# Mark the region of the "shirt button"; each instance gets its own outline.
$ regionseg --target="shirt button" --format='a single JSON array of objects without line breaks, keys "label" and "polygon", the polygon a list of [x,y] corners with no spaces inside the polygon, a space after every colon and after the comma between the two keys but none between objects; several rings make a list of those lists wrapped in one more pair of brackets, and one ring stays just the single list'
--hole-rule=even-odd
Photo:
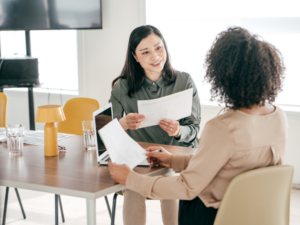
[{"label": "shirt button", "polygon": [[152,84],[155,85],[155,83]]}]

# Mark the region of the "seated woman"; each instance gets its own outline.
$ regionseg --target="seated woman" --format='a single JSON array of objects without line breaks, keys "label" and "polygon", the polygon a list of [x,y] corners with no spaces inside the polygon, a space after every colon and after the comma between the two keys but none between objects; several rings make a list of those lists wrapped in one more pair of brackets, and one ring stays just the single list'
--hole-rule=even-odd
[{"label": "seated woman", "polygon": [[[239,174],[253,169],[282,164],[285,156],[287,140],[287,120],[284,112],[276,106],[272,105],[278,92],[282,90],[282,84],[284,76],[284,66],[280,52],[272,45],[257,38],[244,29],[236,27],[219,34],[207,55],[206,60],[207,69],[205,78],[212,85],[211,89],[212,99],[217,99],[226,104],[227,108],[224,113],[215,117],[206,124],[202,132],[197,153],[193,155],[173,155],[160,147],[151,147],[147,149],[148,159],[152,165],[159,164],[181,172],[178,177],[147,177],[134,172],[125,165],[117,165],[111,162],[109,164],[111,176],[115,181],[144,196],[156,199],[181,199],[179,209],[179,224],[213,225],[217,211],[226,189],[233,178]],[[158,149],[163,149],[162,153],[151,153]]]},{"label": "seated woman", "polygon": [[[148,25],[135,28],[130,35],[129,39],[125,64],[121,73],[112,83],[112,89],[110,100],[113,110],[113,117],[118,119],[124,130],[136,141],[190,147],[198,147],[198,140],[197,135],[200,128],[200,103],[196,87],[190,75],[187,73],[174,70],[171,65],[166,43],[160,31],[152,26]],[[139,114],[137,101],[155,99],[176,93],[191,88],[193,89],[192,106],[192,110],[191,115],[178,121],[166,118],[160,121],[158,125],[139,129],[146,116]],[[125,225],[141,225],[146,224],[146,198],[138,193],[128,189],[124,190],[123,219]],[[162,217],[164,225],[176,225],[178,214],[178,200],[165,199],[161,201],[161,205]]]}]

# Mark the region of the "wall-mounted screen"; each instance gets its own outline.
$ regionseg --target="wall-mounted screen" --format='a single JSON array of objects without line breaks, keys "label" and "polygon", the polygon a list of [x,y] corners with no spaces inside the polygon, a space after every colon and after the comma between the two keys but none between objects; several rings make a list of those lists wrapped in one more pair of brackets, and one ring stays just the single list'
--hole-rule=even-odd
[{"label": "wall-mounted screen", "polygon": [[37,30],[60,29],[102,29],[102,7],[101,0],[0,0],[0,30]]}]

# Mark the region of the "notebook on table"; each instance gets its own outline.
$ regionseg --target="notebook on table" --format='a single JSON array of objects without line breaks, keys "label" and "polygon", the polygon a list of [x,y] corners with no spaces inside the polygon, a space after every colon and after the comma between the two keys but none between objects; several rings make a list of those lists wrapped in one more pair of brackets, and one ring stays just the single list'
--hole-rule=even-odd
[{"label": "notebook on table", "polygon": [[[98,132],[100,129],[113,120],[112,105],[110,102],[109,104],[101,108],[93,113],[93,121],[95,124],[95,132],[96,140],[96,144],[98,148],[98,164],[103,165],[107,165],[107,164],[110,159],[108,152]],[[141,163],[137,166],[148,166],[150,165],[146,160]]]}]

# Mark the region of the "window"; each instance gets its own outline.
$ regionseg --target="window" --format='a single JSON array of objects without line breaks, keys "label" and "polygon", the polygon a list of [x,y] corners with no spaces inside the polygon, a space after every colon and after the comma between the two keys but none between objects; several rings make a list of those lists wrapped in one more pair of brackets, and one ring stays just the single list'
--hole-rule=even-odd
[{"label": "window", "polygon": [[279,49],[283,55],[286,67],[286,77],[283,89],[276,100],[276,104],[293,105],[300,106],[300,90],[298,86],[300,82],[300,68],[297,62],[299,61],[298,52],[300,52],[300,15],[298,11],[298,0],[287,0],[282,5],[282,1],[266,0],[240,1],[238,0],[213,0],[209,1],[201,0],[187,0],[183,1],[175,0],[146,0],[146,23],[156,26],[161,31],[165,38],[170,52],[173,67],[178,70],[184,71],[190,73],[196,84],[202,101],[210,99],[210,85],[202,82],[205,72],[203,65],[206,54],[218,33],[232,26],[240,26],[255,34],[259,34],[264,40],[269,42]]},{"label": "window", "polygon": [[[78,94],[78,77],[77,44],[77,34],[75,30],[50,30],[46,31],[30,31],[31,41],[31,56],[38,58],[39,66],[39,78],[42,85],[41,88],[36,88],[33,90],[37,91],[48,92],[48,91],[60,93],[61,89],[65,93],[74,94]],[[16,54],[22,55],[26,55],[25,38],[25,31],[1,31],[1,57],[11,57]]]}]

